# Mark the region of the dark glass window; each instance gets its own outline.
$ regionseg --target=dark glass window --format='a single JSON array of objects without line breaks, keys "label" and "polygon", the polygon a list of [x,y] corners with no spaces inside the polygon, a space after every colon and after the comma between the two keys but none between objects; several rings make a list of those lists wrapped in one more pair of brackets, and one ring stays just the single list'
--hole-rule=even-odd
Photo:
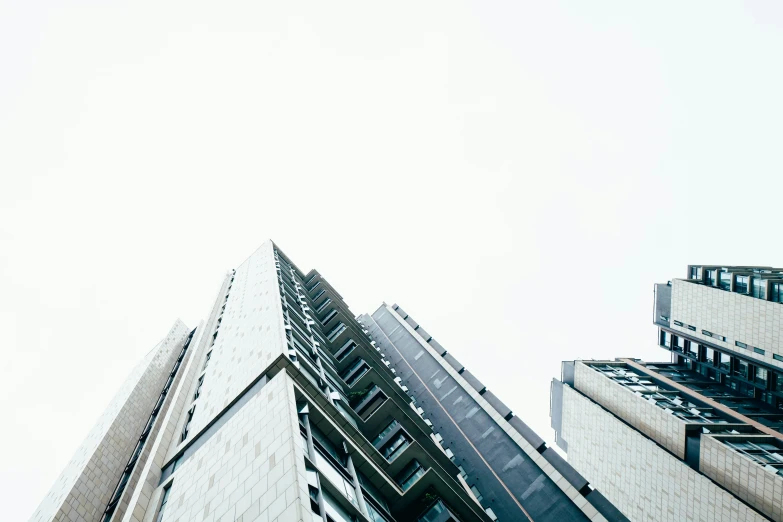
[{"label": "dark glass window", "polygon": [[730,365],[731,359],[729,355],[724,353],[719,353],[719,365],[722,369],[726,370],[730,370]]},{"label": "dark glass window", "polygon": [[771,296],[770,300],[779,303],[783,303],[783,283],[772,283]]},{"label": "dark glass window", "polygon": [[404,431],[399,431],[394,437],[381,448],[381,452],[388,461],[391,462],[398,456],[410,445],[410,441],[407,435]]},{"label": "dark glass window", "polygon": [[748,292],[748,283],[749,277],[745,275],[737,275],[736,278],[734,291],[738,293],[747,294]]},{"label": "dark glass window", "polygon": [[373,441],[373,445],[377,448],[378,446],[386,436],[399,426],[400,426],[399,422],[395,419],[390,422],[378,435]]},{"label": "dark glass window", "polygon": [[740,348],[746,349],[748,348],[747,344],[744,343],[739,341],[735,341],[735,345]]},{"label": "dark glass window", "polygon": [[717,271],[714,269],[709,269],[707,270],[706,271],[706,284],[707,284],[711,286],[716,286],[717,280]]},{"label": "dark glass window", "polygon": [[708,347],[704,347],[705,353],[705,361],[713,366],[715,358],[715,354],[714,350]]},{"label": "dark glass window", "polygon": [[195,391],[193,399],[197,399],[200,395],[200,390],[203,384],[204,379],[204,375],[202,375],[198,380],[196,391]]},{"label": "dark glass window", "polygon": [[761,299],[766,299],[766,280],[758,277],[753,277],[752,280],[753,284],[752,289],[752,296]]},{"label": "dark glass window", "polygon": [[691,267],[690,279],[697,280],[701,280],[702,268],[700,267]]},{"label": "dark glass window", "polygon": [[756,372],[755,381],[765,387],[767,386],[768,378],[768,370],[760,367],[756,367]]},{"label": "dark glass window", "polygon": [[412,459],[396,477],[396,481],[403,491],[405,491],[419,479],[425,472],[424,468],[417,460]]},{"label": "dark glass window", "polygon": [[195,410],[195,406],[193,406],[188,412],[184,426],[181,435],[181,441],[185,441],[188,435],[189,429]]},{"label": "dark glass window", "polygon": [[719,282],[720,288],[728,291],[731,287],[732,274],[728,272],[719,272]]},{"label": "dark glass window", "polygon": [[686,341],[684,338],[680,337],[676,337],[676,345],[679,351],[685,351],[686,347]]},{"label": "dark glass window", "polygon": [[736,374],[746,379],[750,378],[749,377],[749,367],[748,363],[744,361],[738,360]]},{"label": "dark glass window", "polygon": [[774,374],[774,382],[773,389],[778,392],[783,392],[783,374],[777,373],[778,374]]},{"label": "dark glass window", "polygon": [[163,496],[161,504],[156,521],[159,522],[162,520],[164,511],[170,494],[172,483],[169,483],[165,488],[163,492]]},{"label": "dark glass window", "polygon": [[753,350],[755,353],[763,355],[765,354],[765,350],[762,349],[757,347],[754,347]]}]

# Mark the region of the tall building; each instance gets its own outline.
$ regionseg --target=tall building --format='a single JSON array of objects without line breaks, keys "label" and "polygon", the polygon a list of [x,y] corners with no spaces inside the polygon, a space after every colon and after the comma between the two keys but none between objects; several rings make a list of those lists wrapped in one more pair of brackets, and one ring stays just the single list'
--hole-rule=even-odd
[{"label": "tall building", "polygon": [[[529,520],[602,520],[611,507],[522,424],[488,392],[469,392],[462,381],[470,374],[453,372],[463,391],[454,393],[477,405],[476,420],[459,423],[480,454],[462,458],[457,451],[468,446],[454,438],[452,426],[446,426],[436,435],[428,405],[423,395],[412,405],[418,384],[403,385],[401,375],[409,380],[409,371],[396,369],[403,359],[392,353],[375,322],[359,323],[336,290],[317,271],[303,272],[270,240],[225,277],[207,319],[191,331],[179,321],[132,373],[31,519],[36,522],[174,522],[178,521],[305,522],[429,522],[510,520],[527,511]],[[484,448],[482,440],[505,441],[495,460]],[[478,463],[484,457],[498,480],[493,483]],[[505,509],[516,504],[520,512]]]},{"label": "tall building", "polygon": [[503,520],[555,521],[559,522],[597,520],[623,521],[627,519],[551,448],[507,406],[418,323],[399,306],[382,304],[372,315],[364,314],[358,318],[396,372],[404,391],[410,394],[413,406],[433,424],[436,438],[456,464],[472,492],[488,512]]},{"label": "tall building", "polygon": [[558,445],[567,452],[568,462],[607,496],[631,520],[738,520],[742,521],[783,520],[783,345],[780,338],[783,322],[783,270],[769,267],[733,267],[689,265],[686,278],[655,285],[654,320],[659,345],[671,354],[669,362],[647,363],[632,358],[609,361],[571,361],[563,363],[561,379],[552,381],[551,418]]}]

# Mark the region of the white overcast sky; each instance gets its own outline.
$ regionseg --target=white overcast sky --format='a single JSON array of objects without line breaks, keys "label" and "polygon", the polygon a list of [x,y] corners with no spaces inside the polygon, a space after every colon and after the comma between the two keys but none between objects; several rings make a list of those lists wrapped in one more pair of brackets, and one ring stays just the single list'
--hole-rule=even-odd
[{"label": "white overcast sky", "polygon": [[0,411],[0,503],[3,520],[27,520],[134,364],[164,335],[177,316],[193,327],[208,313],[225,271],[241,263],[264,239],[271,237],[303,269],[318,268],[344,296],[354,312],[372,312],[382,301],[397,302],[548,441],[549,384],[564,359],[627,356],[663,360],[651,322],[653,283],[684,276],[687,263],[783,265],[780,243],[781,147],[783,140],[783,4],[779,2],[658,1],[352,2],[0,0]]}]

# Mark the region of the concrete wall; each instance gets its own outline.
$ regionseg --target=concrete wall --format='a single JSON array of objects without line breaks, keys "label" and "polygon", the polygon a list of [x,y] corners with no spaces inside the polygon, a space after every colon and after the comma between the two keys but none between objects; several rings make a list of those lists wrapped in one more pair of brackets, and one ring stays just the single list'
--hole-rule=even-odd
[{"label": "concrete wall", "polygon": [[[671,329],[685,334],[740,353],[749,358],[755,359],[783,369],[783,362],[773,360],[773,354],[783,355],[783,347],[781,343],[781,333],[783,325],[783,304],[766,301],[749,296],[722,290],[681,280],[673,280],[672,296]],[[757,347],[766,351],[764,355],[757,354],[751,348],[743,349],[736,346],[734,341],[739,341],[751,347]],[[727,337],[725,342],[703,334],[702,330]],[[674,320],[696,327],[695,331],[673,324]]]},{"label": "concrete wall", "polygon": [[[736,451],[712,436],[702,436],[700,458],[700,470],[706,475],[716,481],[753,507],[776,521],[783,521],[783,476],[766,470],[760,465]],[[740,436],[739,439],[746,441],[746,437]],[[731,437],[721,437],[731,441]]]},{"label": "concrete wall", "polygon": [[159,343],[132,372],[113,399],[31,518],[34,522],[63,521],[99,521],[139,437],[187,336],[188,328],[178,320],[173,326],[164,340]]},{"label": "concrete wall", "polygon": [[565,384],[563,394],[562,436],[568,441],[568,461],[630,519],[639,522],[679,521],[722,522],[762,522],[765,518],[709,479],[693,469],[592,401]]},{"label": "concrete wall", "polygon": [[286,352],[286,342],[278,282],[275,267],[272,241],[267,241],[237,268],[226,305],[225,311],[205,374],[204,382],[191,425],[191,432],[196,433],[205,426],[263,372],[277,356]]},{"label": "concrete wall", "polygon": [[[680,458],[685,459],[686,424],[678,418],[635,394],[632,390],[626,388],[615,382],[581,362],[577,361],[575,365],[575,384],[574,388],[590,398],[669,450]],[[564,440],[570,445],[571,441],[568,437],[563,436]]]},{"label": "concrete wall", "polygon": [[190,457],[174,473],[155,493],[152,504],[156,508],[148,510],[143,522],[153,522],[157,513],[163,488],[171,481],[171,491],[163,516],[163,522],[194,520],[208,522],[261,522],[288,522],[311,521],[311,515],[303,452],[301,448],[293,385],[289,376],[283,370],[256,394]]}]

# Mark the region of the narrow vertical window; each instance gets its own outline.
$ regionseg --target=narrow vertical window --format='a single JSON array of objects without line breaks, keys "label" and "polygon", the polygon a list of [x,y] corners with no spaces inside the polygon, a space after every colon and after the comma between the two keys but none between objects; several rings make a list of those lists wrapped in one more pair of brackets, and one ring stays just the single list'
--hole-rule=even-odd
[{"label": "narrow vertical window", "polygon": [[163,496],[161,504],[156,521],[157,522],[161,522],[162,520],[165,509],[170,493],[173,482],[171,482],[164,488],[163,492]]},{"label": "narrow vertical window", "polygon": [[735,287],[734,291],[737,293],[746,294],[748,293],[748,283],[749,277],[745,275],[737,275],[735,282]]},{"label": "narrow vertical window", "polygon": [[198,382],[196,390],[193,399],[195,400],[199,398],[200,394],[200,390],[203,384],[204,379],[204,375],[202,375],[198,380]]},{"label": "narrow vertical window", "polygon": [[181,441],[185,441],[188,435],[189,427],[193,417],[195,409],[195,405],[188,411],[186,420],[182,430]]}]

